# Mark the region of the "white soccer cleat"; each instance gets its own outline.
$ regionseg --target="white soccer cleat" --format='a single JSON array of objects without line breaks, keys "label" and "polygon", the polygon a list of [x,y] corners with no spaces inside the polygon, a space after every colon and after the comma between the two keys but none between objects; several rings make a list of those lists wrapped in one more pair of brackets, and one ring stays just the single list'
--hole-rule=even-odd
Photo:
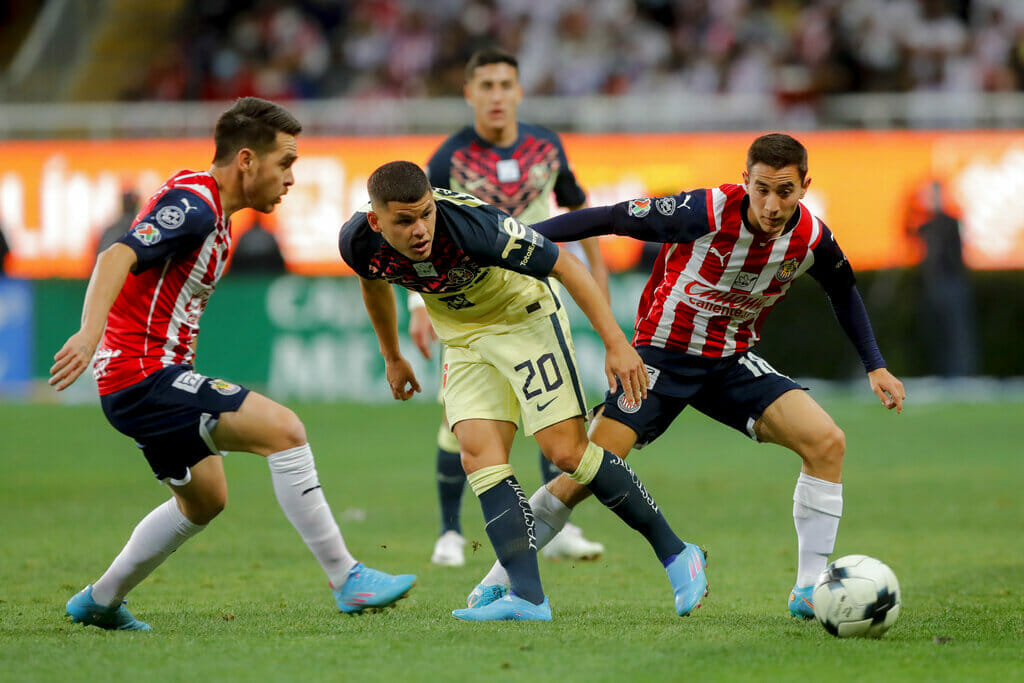
[{"label": "white soccer cleat", "polygon": [[450,530],[440,536],[435,544],[431,560],[432,563],[442,566],[454,567],[463,566],[465,563],[464,548],[466,541],[463,536],[456,531]]},{"label": "white soccer cleat", "polygon": [[541,551],[544,557],[553,560],[575,560],[582,561],[598,559],[605,551],[603,544],[586,539],[582,534],[582,530],[574,524],[566,523],[564,527]]}]

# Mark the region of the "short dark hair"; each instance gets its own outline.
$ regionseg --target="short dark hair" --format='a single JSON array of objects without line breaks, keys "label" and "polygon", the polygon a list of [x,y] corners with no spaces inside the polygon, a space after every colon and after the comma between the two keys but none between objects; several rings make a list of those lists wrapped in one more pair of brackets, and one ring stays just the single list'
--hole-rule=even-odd
[{"label": "short dark hair", "polygon": [[244,97],[238,99],[233,106],[219,117],[214,131],[215,151],[214,164],[227,164],[242,148],[249,148],[261,156],[272,150],[275,146],[278,131],[291,135],[298,135],[303,128],[294,116],[280,105],[257,97]]},{"label": "short dark hair", "polygon": [[789,135],[778,133],[773,133],[760,136],[753,142],[748,150],[746,168],[748,172],[756,163],[763,163],[774,169],[780,169],[787,166],[793,165],[797,166],[801,181],[805,180],[808,164],[808,156],[806,148],[798,141]]},{"label": "short dark hair", "polygon": [[392,161],[377,168],[370,176],[367,183],[367,187],[371,202],[375,206],[385,206],[390,202],[410,204],[418,201],[432,189],[425,173],[417,164],[407,161]]},{"label": "short dark hair", "polygon": [[467,83],[472,80],[476,69],[486,65],[502,63],[508,64],[518,71],[518,60],[513,54],[500,48],[494,47],[479,50],[473,53],[466,65],[465,70],[465,79]]}]

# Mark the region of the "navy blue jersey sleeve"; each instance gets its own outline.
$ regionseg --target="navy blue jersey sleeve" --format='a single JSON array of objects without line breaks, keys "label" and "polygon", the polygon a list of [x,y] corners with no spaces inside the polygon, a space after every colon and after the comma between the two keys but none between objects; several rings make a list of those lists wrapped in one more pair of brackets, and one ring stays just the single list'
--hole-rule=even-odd
[{"label": "navy blue jersey sleeve", "polygon": [[689,243],[710,232],[706,204],[707,191],[699,190],[693,192],[654,198],[640,198],[608,206],[590,208],[560,215],[536,224],[532,227],[556,242],[575,241],[589,237],[606,234],[622,235],[645,241],[664,243]]},{"label": "navy blue jersey sleeve", "polygon": [[342,227],[339,233],[339,250],[342,260],[358,275],[367,279],[377,279],[380,277],[370,271],[370,257],[379,244],[379,236],[370,229],[366,211],[359,210]]},{"label": "navy blue jersey sleeve", "polygon": [[808,272],[824,289],[834,312],[842,328],[855,347],[867,372],[886,366],[878,347],[865,306],[857,288],[852,268],[828,227],[821,222],[822,234],[818,244],[813,250],[814,262]]},{"label": "navy blue jersey sleeve", "polygon": [[571,208],[583,205],[586,201],[586,193],[579,184],[572,170],[560,138],[554,131],[545,131],[550,134],[550,138],[558,151],[559,169],[553,191],[558,206]]},{"label": "navy blue jersey sleeve", "polygon": [[212,208],[201,198],[190,190],[178,188],[170,190],[159,199],[148,212],[141,216],[129,231],[117,240],[133,249],[138,257],[135,272],[139,273],[168,260],[185,256],[197,248],[216,227],[216,216]]},{"label": "navy blue jersey sleeve", "polygon": [[[493,206],[484,204],[470,207],[455,206],[453,211],[444,210],[450,233],[464,251],[485,264],[504,268],[536,277],[545,277],[550,274],[557,260],[559,251],[558,246],[533,229]],[[438,202],[440,215],[442,202]],[[445,203],[446,207],[453,205]]]}]

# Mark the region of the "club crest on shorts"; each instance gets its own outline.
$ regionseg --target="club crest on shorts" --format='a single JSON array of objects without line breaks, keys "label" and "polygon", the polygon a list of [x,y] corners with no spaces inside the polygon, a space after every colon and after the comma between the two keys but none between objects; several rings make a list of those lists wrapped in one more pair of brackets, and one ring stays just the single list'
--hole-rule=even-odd
[{"label": "club crest on shorts", "polygon": [[225,396],[230,396],[239,392],[241,388],[240,386],[221,379],[210,379],[209,384],[210,388],[219,393]]},{"label": "club crest on shorts", "polygon": [[778,282],[786,282],[790,280],[795,276],[798,266],[798,262],[796,258],[791,258],[784,261],[780,266],[774,277]]},{"label": "club crest on shorts", "polygon": [[616,403],[618,408],[623,412],[627,414],[633,414],[639,411],[642,405],[642,400],[640,400],[634,404],[628,404],[625,392],[621,393],[618,398]]},{"label": "club crest on shorts", "polygon": [[630,216],[641,218],[645,217],[649,214],[651,207],[651,198],[640,198],[638,199],[630,200],[628,207],[628,212]]}]

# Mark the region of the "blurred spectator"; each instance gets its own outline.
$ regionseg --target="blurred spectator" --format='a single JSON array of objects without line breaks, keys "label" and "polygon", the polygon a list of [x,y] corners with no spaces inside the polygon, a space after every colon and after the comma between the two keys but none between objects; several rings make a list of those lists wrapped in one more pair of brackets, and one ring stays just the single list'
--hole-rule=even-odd
[{"label": "blurred spectator", "polygon": [[154,99],[182,89],[180,73],[172,67],[183,66],[186,98],[229,99],[246,93],[275,98],[299,97],[460,95],[462,82],[459,66],[481,44],[498,44],[521,56],[521,81],[526,95],[555,95],[687,92],[775,92],[786,107],[813,115],[817,96],[841,92],[944,91],[969,92],[1012,90],[1024,87],[1024,3],[1001,0],[552,0],[437,0],[427,5],[417,0],[253,0],[191,0],[183,16],[181,57],[162,56],[149,83]]},{"label": "blurred spectator", "polygon": [[947,201],[941,183],[927,182],[912,199],[910,228],[923,244],[924,255],[920,265],[922,300],[921,312],[925,340],[931,366],[935,374],[944,377],[961,377],[975,375],[977,368],[977,353],[974,308],[967,270],[963,258],[959,220],[953,215],[956,211]]},{"label": "blurred spectator", "polygon": [[286,270],[285,263],[276,238],[257,220],[248,230],[239,237],[231,261],[231,272],[249,274],[283,274]]},{"label": "blurred spectator", "polygon": [[5,261],[10,249],[5,237],[2,223],[0,223],[0,277],[3,277],[5,270]]},{"label": "blurred spectator", "polygon": [[126,189],[122,192],[121,203],[121,215],[102,232],[96,250],[97,254],[107,249],[129,230],[139,210],[139,197],[133,189]]}]

